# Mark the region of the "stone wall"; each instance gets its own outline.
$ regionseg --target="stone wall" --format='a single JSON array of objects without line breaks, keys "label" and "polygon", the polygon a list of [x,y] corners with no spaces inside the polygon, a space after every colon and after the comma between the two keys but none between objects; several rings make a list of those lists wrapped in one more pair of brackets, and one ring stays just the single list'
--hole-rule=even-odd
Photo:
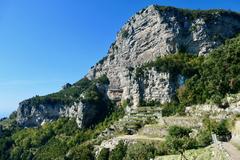
[{"label": "stone wall", "polygon": [[187,115],[197,117],[205,117],[203,116],[208,115],[212,118],[219,119],[223,119],[230,118],[232,117],[240,114],[240,95],[238,94],[234,94],[236,95],[229,95],[224,99],[222,103],[228,105],[227,108],[220,108],[222,107],[216,104],[207,104],[195,105],[187,107],[185,111]]}]

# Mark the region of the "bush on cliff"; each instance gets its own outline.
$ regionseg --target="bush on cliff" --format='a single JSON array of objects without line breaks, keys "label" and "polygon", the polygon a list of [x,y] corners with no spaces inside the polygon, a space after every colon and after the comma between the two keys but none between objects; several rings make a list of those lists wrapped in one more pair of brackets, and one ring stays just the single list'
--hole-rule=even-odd
[{"label": "bush on cliff", "polygon": [[186,81],[185,85],[178,90],[178,97],[181,103],[186,105],[195,104],[200,104],[205,102],[209,100],[215,103],[221,103],[221,99],[228,94],[232,94],[236,93],[240,91],[240,36],[226,41],[224,45],[213,51],[207,56],[203,60],[202,62],[198,64],[198,74],[196,74],[187,80]]}]

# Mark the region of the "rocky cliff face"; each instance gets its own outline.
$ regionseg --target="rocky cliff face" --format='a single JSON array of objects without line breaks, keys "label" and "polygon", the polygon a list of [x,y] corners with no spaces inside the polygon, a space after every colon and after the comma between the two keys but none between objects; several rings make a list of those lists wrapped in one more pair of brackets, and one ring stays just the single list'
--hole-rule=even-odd
[{"label": "rocky cliff face", "polygon": [[96,111],[93,110],[97,107],[96,106],[81,102],[77,103],[74,103],[73,105],[51,104],[40,104],[36,106],[31,105],[27,104],[28,102],[29,101],[25,101],[21,103],[17,112],[17,120],[18,122],[21,126],[30,127],[38,126],[50,121],[55,120],[61,117],[66,117],[75,118],[77,123],[80,128],[85,127],[91,125],[92,121],[90,120],[94,119],[97,115]]},{"label": "rocky cliff face", "polygon": [[25,126],[31,127],[32,126],[36,126],[45,122],[53,120],[59,118],[60,114],[60,112],[64,107],[63,105],[59,104],[53,104],[55,105],[49,104],[40,104],[35,106],[35,105],[30,104],[30,101],[28,100],[21,102],[17,111],[17,120],[20,125]]},{"label": "rocky cliff face", "polygon": [[[20,103],[17,112],[17,121],[20,126],[31,127],[38,126],[50,121],[55,120],[61,117],[68,117],[76,119],[77,125],[81,128],[87,127],[94,124],[103,118],[106,114],[108,110],[108,101],[109,103],[108,97],[104,96],[106,92],[107,85],[99,85],[89,81],[89,84],[83,84],[87,91],[83,91],[81,94],[80,91],[76,91],[79,93],[74,99],[69,93],[76,89],[82,87],[78,85],[74,85],[69,88],[66,88],[57,93],[55,93],[63,99],[67,97],[69,98],[67,102],[63,102],[59,100],[54,100],[54,96],[50,95],[43,97],[34,97],[30,99],[24,101]],[[86,94],[90,94],[91,98]]]},{"label": "rocky cliff face", "polygon": [[109,77],[110,83],[108,94],[111,97],[123,100],[130,99],[136,108],[141,100],[155,100],[162,103],[169,102],[178,84],[171,80],[169,73],[158,73],[150,70],[147,82],[139,81],[134,80],[134,73],[136,68],[147,62],[152,61],[159,57],[169,54],[173,54],[182,51],[199,55],[204,55],[214,48],[222,44],[224,40],[233,36],[240,31],[240,15],[235,13],[224,11],[192,11],[179,9],[168,7],[151,6],[146,9],[142,10],[135,15],[125,24],[117,35],[116,42],[111,45],[107,56],[94,66],[89,72],[87,76],[90,80],[105,74]]},{"label": "rocky cliff face", "polygon": [[[231,38],[240,32],[240,14],[227,11],[216,10],[206,11],[197,11],[178,9],[170,7],[151,6],[142,10],[136,14],[125,24],[117,35],[116,41],[112,44],[108,52],[107,56],[97,63],[89,72],[86,77],[90,80],[95,80],[105,74],[109,80],[109,85],[105,87],[104,94],[112,100],[119,102],[125,100],[130,100],[132,108],[136,108],[141,101],[157,101],[161,103],[170,102],[179,85],[178,77],[173,76],[169,73],[159,73],[152,68],[144,72],[144,77],[137,77],[135,73],[138,67],[159,57],[180,52],[185,52],[197,55],[206,55],[209,51],[223,43],[225,39]],[[77,98],[77,101],[71,100],[75,102],[70,105],[64,105],[61,103],[47,104],[38,103],[37,105],[32,105],[28,100],[21,103],[18,110],[17,119],[18,123],[24,126],[36,126],[46,121],[50,121],[60,117],[74,117],[78,123],[79,127],[87,126],[93,122],[92,120],[96,118],[101,111],[96,112],[97,104],[91,103],[85,103]]]}]

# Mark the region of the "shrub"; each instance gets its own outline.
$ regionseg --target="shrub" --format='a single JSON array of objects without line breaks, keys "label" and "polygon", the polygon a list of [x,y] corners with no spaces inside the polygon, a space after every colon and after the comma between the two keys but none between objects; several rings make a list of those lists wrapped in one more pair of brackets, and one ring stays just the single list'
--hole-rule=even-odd
[{"label": "shrub", "polygon": [[13,143],[12,139],[8,137],[3,137],[5,138],[0,138],[0,160],[10,159],[9,158],[10,154],[10,150],[12,147]]},{"label": "shrub", "polygon": [[61,139],[57,138],[53,138],[47,142],[44,146],[45,147],[40,147],[38,151],[35,153],[34,158],[34,159],[39,160],[53,159],[57,159],[65,156],[66,151],[67,153],[68,148],[65,143]]},{"label": "shrub", "polygon": [[161,155],[159,156],[166,155],[170,154],[170,152],[166,142],[162,142],[157,146],[156,151],[156,155]]},{"label": "shrub", "polygon": [[127,147],[124,143],[123,141],[120,141],[118,145],[117,145],[115,149],[114,148],[110,154],[109,160],[123,160],[124,156],[125,157],[127,149]]},{"label": "shrub", "polygon": [[135,143],[137,144],[133,144],[129,146],[128,147],[125,158],[123,159],[126,160],[145,160],[150,159],[155,157],[155,154],[156,150],[154,146],[150,144],[140,143]]},{"label": "shrub", "polygon": [[168,136],[166,138],[166,143],[167,147],[171,153],[180,153],[182,157],[183,155],[184,157],[184,152],[189,149],[192,149],[197,148],[197,143],[195,139],[191,138],[190,138],[189,134],[191,133],[191,129],[189,128],[182,127],[176,126],[171,126],[168,130]]},{"label": "shrub", "polygon": [[92,153],[93,149],[93,146],[89,145],[81,145],[74,147],[71,151],[71,152],[67,157],[67,159],[72,160],[94,160],[94,154]]},{"label": "shrub", "polygon": [[184,137],[189,137],[189,134],[193,131],[189,128],[188,128],[177,126],[172,126],[170,127],[169,127],[168,131],[168,135],[171,137],[181,138]]},{"label": "shrub", "polygon": [[97,158],[97,160],[108,160],[109,158],[109,149],[105,148],[103,148],[100,152]]},{"label": "shrub", "polygon": [[197,144],[196,140],[192,138],[186,137],[185,136],[180,138],[174,137],[170,137],[172,136],[168,137],[167,137],[166,141],[167,147],[168,147],[170,152],[174,154],[179,153],[182,155],[183,155],[186,150],[191,149],[195,149],[197,148]]},{"label": "shrub", "polygon": [[237,93],[240,89],[240,78],[239,73],[240,65],[240,36],[226,41],[225,44],[211,52],[208,56],[204,58],[202,62],[198,64],[198,68],[199,74],[196,74],[188,79],[184,85],[185,89],[182,93],[178,95],[180,102],[186,105],[197,104],[206,102],[206,100],[210,100],[213,102],[218,104],[221,103],[221,99],[227,94],[232,94]]},{"label": "shrub", "polygon": [[161,107],[163,108],[162,111],[162,115],[165,116],[170,116],[174,115],[178,113],[180,114],[184,114],[184,106],[176,102],[171,102],[173,103],[167,103],[162,105]]},{"label": "shrub", "polygon": [[227,124],[228,125],[226,120],[224,120],[220,121],[217,125],[216,128],[213,129],[213,132],[217,135],[219,140],[222,141],[229,141],[231,138],[231,133],[228,129],[228,128]]},{"label": "shrub", "polygon": [[127,38],[128,36],[129,35],[128,30],[122,30],[122,38]]},{"label": "shrub", "polygon": [[105,85],[103,84],[108,85],[110,83],[108,78],[105,74],[103,75],[96,80],[96,82],[102,85]]},{"label": "shrub", "polygon": [[211,144],[212,143],[212,139],[211,132],[208,130],[205,129],[201,130],[199,134],[197,136],[197,142],[199,147],[205,147]]}]

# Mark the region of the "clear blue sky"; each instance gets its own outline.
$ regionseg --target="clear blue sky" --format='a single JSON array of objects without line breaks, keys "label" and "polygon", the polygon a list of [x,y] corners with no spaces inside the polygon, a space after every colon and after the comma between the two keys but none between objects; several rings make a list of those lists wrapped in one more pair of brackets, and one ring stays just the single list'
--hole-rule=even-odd
[{"label": "clear blue sky", "polygon": [[72,83],[80,79],[84,76],[92,65],[107,53],[108,48],[115,38],[116,34],[124,23],[137,11],[151,4],[167,5],[185,8],[202,9],[215,8],[232,9],[230,10],[240,11],[240,0],[139,0],[48,0],[1,0],[0,3],[0,117],[6,116],[18,107],[18,102],[35,95],[42,95],[59,90],[64,83],[68,82]]}]

